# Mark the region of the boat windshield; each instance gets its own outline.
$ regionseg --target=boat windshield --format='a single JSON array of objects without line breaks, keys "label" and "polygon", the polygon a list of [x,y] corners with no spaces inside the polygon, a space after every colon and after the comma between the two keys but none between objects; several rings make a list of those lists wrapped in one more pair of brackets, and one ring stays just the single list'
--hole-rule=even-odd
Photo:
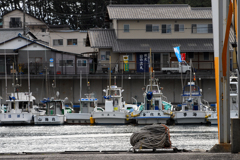
[{"label": "boat windshield", "polygon": [[185,86],[183,93],[185,95],[190,95],[190,87],[191,87],[191,94],[194,95],[199,95],[200,94],[199,89],[197,86],[190,86]]},{"label": "boat windshield", "polygon": [[[155,93],[159,93],[159,91],[158,86],[152,86],[152,92]],[[151,86],[148,86],[147,88],[147,92],[150,91],[151,91]]]},{"label": "boat windshield", "polygon": [[230,84],[230,93],[237,93],[237,85],[235,84]]},{"label": "boat windshield", "polygon": [[120,96],[120,90],[109,90],[108,93],[108,95],[116,96]]}]

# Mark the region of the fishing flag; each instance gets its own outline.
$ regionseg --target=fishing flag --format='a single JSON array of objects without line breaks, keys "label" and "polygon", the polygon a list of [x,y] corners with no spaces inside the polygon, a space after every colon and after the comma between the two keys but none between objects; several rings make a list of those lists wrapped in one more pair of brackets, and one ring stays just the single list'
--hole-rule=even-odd
[{"label": "fishing flag", "polygon": [[180,47],[178,46],[176,47],[174,47],[174,51],[177,58],[179,62],[182,62],[181,57],[180,51]]}]

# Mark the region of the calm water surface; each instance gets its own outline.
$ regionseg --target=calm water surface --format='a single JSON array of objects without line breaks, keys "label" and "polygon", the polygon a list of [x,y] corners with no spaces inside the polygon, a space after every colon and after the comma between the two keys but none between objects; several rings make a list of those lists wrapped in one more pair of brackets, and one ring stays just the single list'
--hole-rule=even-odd
[{"label": "calm water surface", "polygon": [[[19,152],[50,152],[73,151],[84,151],[117,150],[127,150],[132,147],[130,144],[130,137],[133,132],[140,130],[143,126],[124,125],[94,126],[68,125],[62,126],[0,126],[0,153]],[[178,125],[176,126],[170,126],[170,133],[171,137],[172,145],[180,149],[198,149],[209,150],[214,144],[218,143],[218,139],[217,126],[191,125]]]}]

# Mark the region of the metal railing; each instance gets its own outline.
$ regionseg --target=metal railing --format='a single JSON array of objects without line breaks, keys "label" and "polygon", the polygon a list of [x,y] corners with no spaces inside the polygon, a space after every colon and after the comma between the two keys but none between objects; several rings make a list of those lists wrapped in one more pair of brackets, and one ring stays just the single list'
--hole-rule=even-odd
[{"label": "metal railing", "polygon": [[[133,62],[129,62],[127,66],[123,63],[122,62],[118,63],[111,63],[111,70],[110,68],[110,64],[108,63],[96,63],[92,62],[92,63],[83,64],[73,63],[56,63],[52,64],[48,63],[30,63],[29,66],[30,71],[29,71],[31,75],[39,75],[47,73],[47,74],[52,75],[79,75],[81,71],[83,75],[84,74],[105,74],[109,73],[110,69],[112,74],[130,74],[149,73],[149,64],[145,64]],[[28,64],[26,63],[22,63],[16,64],[13,68],[13,63],[7,63],[7,65],[1,64],[0,65],[0,75],[6,74],[5,73],[5,67],[7,67],[7,74],[11,74],[16,72],[12,72],[14,67],[17,73],[22,74],[28,74]],[[213,73],[214,73],[214,66],[213,62],[202,62],[198,63],[193,63],[194,71],[199,72],[203,72],[207,71]],[[162,68],[167,66],[172,67],[166,63],[152,63],[153,69],[156,73],[162,73]],[[172,68],[177,68],[177,66],[173,66]]]},{"label": "metal railing", "polygon": [[12,28],[22,28],[22,21],[16,22],[11,22],[10,20],[9,25],[9,27]]}]

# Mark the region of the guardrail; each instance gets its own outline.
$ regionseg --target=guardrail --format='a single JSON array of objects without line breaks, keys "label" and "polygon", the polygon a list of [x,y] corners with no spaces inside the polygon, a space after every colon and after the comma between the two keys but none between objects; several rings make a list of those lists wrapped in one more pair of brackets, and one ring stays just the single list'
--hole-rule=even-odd
[{"label": "guardrail", "polygon": [[[83,64],[75,63],[56,63],[52,64],[48,63],[30,63],[29,66],[29,71],[30,75],[39,75],[47,73],[47,74],[52,75],[79,75],[81,71],[83,75],[84,74],[104,74],[109,73],[110,69],[110,64],[108,63],[97,63],[91,62],[93,63],[81,63]],[[111,63],[111,73],[116,74],[128,74],[149,73],[149,64],[142,63],[130,62],[127,65],[121,62],[119,63]],[[0,65],[0,75],[6,74],[5,73],[5,66],[6,68],[7,74],[17,73],[20,74],[28,74],[28,64],[26,63],[22,63],[18,64],[13,67],[13,63],[8,63],[7,65],[1,64]],[[213,73],[214,73],[214,66],[213,62],[201,62],[197,63],[193,63],[193,70],[197,72],[200,71],[209,71]],[[162,72],[161,68],[164,67],[172,67],[165,63],[152,63],[153,70],[157,73],[161,73]]]}]

